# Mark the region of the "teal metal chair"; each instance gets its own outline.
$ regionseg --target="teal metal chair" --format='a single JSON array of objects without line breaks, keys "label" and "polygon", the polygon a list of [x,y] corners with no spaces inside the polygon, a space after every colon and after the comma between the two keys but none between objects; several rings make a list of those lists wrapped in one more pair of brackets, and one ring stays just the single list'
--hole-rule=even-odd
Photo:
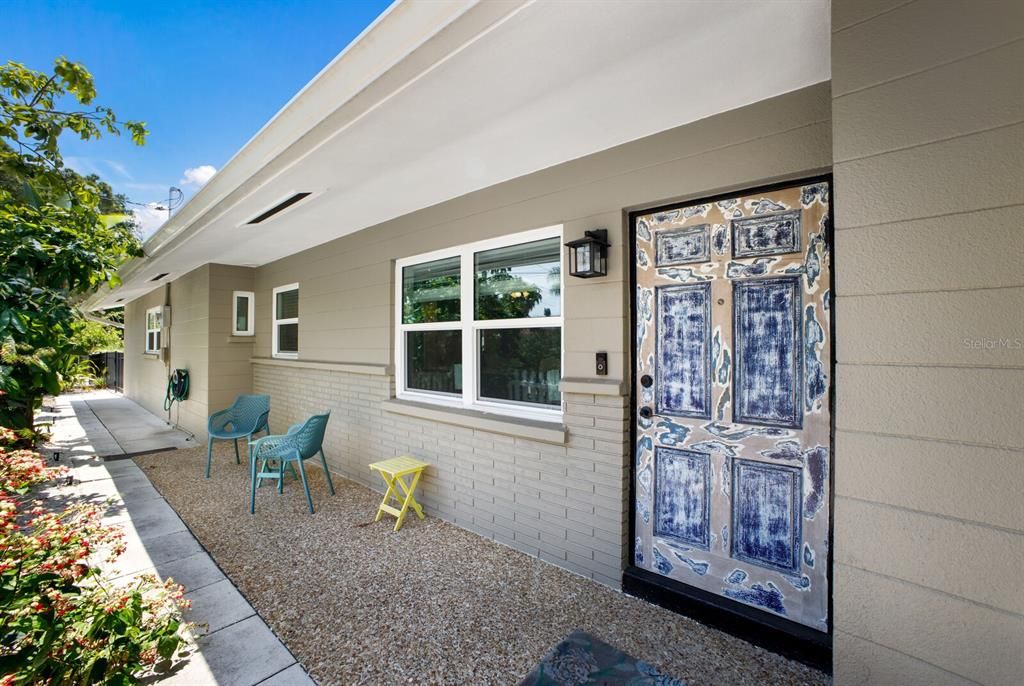
[{"label": "teal metal chair", "polygon": [[330,416],[329,412],[312,416],[304,422],[292,425],[284,435],[273,435],[260,438],[251,445],[251,490],[250,513],[254,515],[256,489],[260,486],[263,479],[277,479],[278,494],[283,492],[285,469],[297,463],[310,514],[315,514],[304,466],[304,461],[319,454],[331,496],[336,494],[322,447],[325,431]]},{"label": "teal metal chair", "polygon": [[269,435],[270,396],[265,395],[239,395],[230,408],[213,413],[208,420],[208,450],[205,477],[210,479],[213,444],[215,440],[233,440],[237,464],[240,460],[238,443],[239,439],[245,438],[251,455],[252,438],[256,433],[263,432]]}]

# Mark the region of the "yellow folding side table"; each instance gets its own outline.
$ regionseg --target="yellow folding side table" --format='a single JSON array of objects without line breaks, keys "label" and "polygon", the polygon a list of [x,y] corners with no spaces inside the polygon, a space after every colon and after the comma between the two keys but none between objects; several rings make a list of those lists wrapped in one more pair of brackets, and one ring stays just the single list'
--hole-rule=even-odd
[{"label": "yellow folding side table", "polygon": [[[414,494],[423,471],[430,464],[409,456],[403,456],[369,464],[370,469],[379,472],[387,486],[387,490],[378,510],[374,521],[379,521],[385,512],[398,518],[393,531],[398,531],[403,524],[406,514],[410,507],[414,510],[420,519],[424,518],[422,507],[414,498]],[[401,504],[400,508],[393,507],[389,503],[392,497]],[[412,480],[407,486],[403,476],[412,475]]]}]

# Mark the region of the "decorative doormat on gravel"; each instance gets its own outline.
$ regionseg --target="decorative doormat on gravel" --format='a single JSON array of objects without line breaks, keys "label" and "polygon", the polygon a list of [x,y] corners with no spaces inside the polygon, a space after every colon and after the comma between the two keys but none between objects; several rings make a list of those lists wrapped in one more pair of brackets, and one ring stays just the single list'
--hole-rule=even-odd
[{"label": "decorative doormat on gravel", "polygon": [[684,682],[662,674],[648,663],[633,658],[610,645],[585,633],[576,631],[572,633],[548,652],[537,667],[521,682],[520,686],[685,686]]},{"label": "decorative doormat on gravel", "polygon": [[335,474],[336,496],[330,497],[321,471],[313,466],[308,471],[316,515],[308,513],[300,484],[288,478],[282,496],[269,483],[258,491],[255,516],[248,513],[249,484],[246,464],[236,465],[230,445],[216,447],[211,480],[204,479],[205,449],[179,450],[141,456],[134,459],[235,584],[318,683],[352,685],[445,684],[465,686],[517,685],[556,643],[572,631],[581,630],[691,685],[829,684],[827,675],[671,612],[623,594],[431,516],[426,505],[427,519],[408,518],[397,534],[391,517],[372,523],[382,495]]}]

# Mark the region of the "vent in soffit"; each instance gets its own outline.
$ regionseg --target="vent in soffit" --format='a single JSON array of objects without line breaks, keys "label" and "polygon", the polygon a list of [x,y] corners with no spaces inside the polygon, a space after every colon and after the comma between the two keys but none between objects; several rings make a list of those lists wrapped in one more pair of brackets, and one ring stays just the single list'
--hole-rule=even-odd
[{"label": "vent in soffit", "polygon": [[162,273],[157,275],[150,279],[150,282],[154,282],[164,278],[164,277],[168,276],[169,273]]},{"label": "vent in soffit", "polygon": [[248,226],[258,224],[268,219],[299,202],[310,195],[310,192],[301,192],[293,195],[254,218],[247,222]]}]

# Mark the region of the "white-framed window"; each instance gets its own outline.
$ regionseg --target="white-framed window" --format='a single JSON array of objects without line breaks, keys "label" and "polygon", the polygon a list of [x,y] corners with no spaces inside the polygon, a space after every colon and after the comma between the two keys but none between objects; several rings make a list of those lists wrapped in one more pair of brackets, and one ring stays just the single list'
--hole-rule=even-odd
[{"label": "white-framed window", "polygon": [[254,336],[254,304],[255,296],[253,292],[243,291],[233,291],[232,318],[232,336]]},{"label": "white-framed window", "polygon": [[562,366],[562,299],[563,283],[561,226],[553,226],[396,260],[396,395],[400,398],[537,419],[553,420],[561,417],[561,396],[558,388]]},{"label": "white-framed window", "polygon": [[272,343],[272,355],[279,358],[294,359],[298,357],[299,299],[299,284],[296,283],[277,287],[273,289],[273,320]]},{"label": "white-framed window", "polygon": [[145,352],[151,354],[156,354],[160,352],[162,344],[163,313],[161,305],[146,310],[146,341]]}]

